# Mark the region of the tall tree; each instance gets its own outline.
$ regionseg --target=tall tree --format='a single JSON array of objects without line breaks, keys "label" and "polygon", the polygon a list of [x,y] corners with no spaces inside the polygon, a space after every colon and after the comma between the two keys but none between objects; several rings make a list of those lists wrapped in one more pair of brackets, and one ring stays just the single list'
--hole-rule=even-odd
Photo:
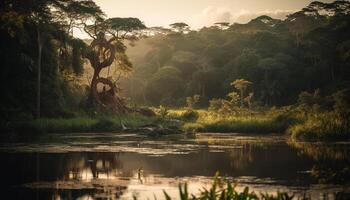
[{"label": "tall tree", "polygon": [[[91,81],[90,90],[88,101],[89,106],[97,107],[102,110],[114,110],[120,112],[125,112],[127,109],[123,100],[118,94],[120,90],[117,84],[118,78],[116,81],[109,78],[100,77],[100,74],[103,69],[109,68],[115,61],[120,71],[125,72],[130,71],[132,67],[132,64],[129,60],[126,54],[126,47],[123,42],[126,41],[135,41],[142,34],[142,30],[146,28],[144,24],[138,18],[111,18],[107,19],[98,19],[91,25],[85,24],[84,31],[94,39],[89,46],[89,50],[87,57],[90,62],[91,66],[94,70],[94,73]],[[99,93],[97,88],[100,82],[103,86],[103,92]],[[110,88],[106,92],[106,86]]]},{"label": "tall tree", "polygon": [[174,23],[169,25],[173,30],[177,32],[182,33],[186,32],[190,30],[190,26],[188,24],[181,22],[176,22],[178,23]]},{"label": "tall tree", "polygon": [[[86,20],[93,15],[97,14],[102,13],[101,11],[92,0],[85,0],[81,1],[75,0],[34,0],[22,2],[17,0],[13,2],[14,6],[20,6],[26,9],[24,15],[27,20],[33,23],[36,28],[37,52],[37,88],[36,111],[36,117],[40,119],[41,113],[41,86],[42,57],[44,44],[50,39],[50,37],[61,31],[65,32],[65,27],[68,34],[74,26],[75,21],[82,20]],[[69,19],[69,22],[66,20]]]},{"label": "tall tree", "polygon": [[247,88],[248,86],[252,84],[251,82],[244,79],[238,79],[233,82],[230,84],[240,91],[241,107],[243,108],[244,92]]},{"label": "tall tree", "polygon": [[54,1],[46,1],[42,0],[40,1],[36,1],[36,7],[32,7],[34,8],[28,17],[35,25],[36,26],[37,38],[37,72],[37,90],[36,111],[36,117],[39,118],[41,117],[41,74],[42,56],[42,52],[43,46],[47,37],[47,30],[51,24],[53,19],[52,12],[51,14],[50,6],[56,5]]}]

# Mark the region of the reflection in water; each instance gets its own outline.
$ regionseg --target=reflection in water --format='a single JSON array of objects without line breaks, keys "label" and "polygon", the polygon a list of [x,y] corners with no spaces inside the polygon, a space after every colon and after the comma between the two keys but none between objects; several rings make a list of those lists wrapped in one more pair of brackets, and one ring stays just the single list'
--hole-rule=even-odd
[{"label": "reflection in water", "polygon": [[[259,137],[222,134],[218,135],[202,134],[194,138],[163,138],[156,140],[130,135],[123,136],[112,134],[99,134],[92,137],[87,135],[61,136],[65,139],[52,141],[48,138],[44,138],[33,143],[26,143],[13,141],[0,145],[2,162],[3,176],[0,182],[4,190],[3,194],[10,199],[129,199],[136,195],[141,199],[152,199],[156,196],[162,199],[164,188],[172,196],[177,197],[178,193],[177,188],[179,183],[188,182],[190,191],[195,194],[199,189],[211,185],[211,178],[217,170],[223,175],[238,182],[241,187],[248,186],[258,193],[263,192],[275,193],[279,191],[285,191],[299,195],[306,194],[318,199],[326,196],[333,200],[339,192],[349,192],[349,186],[345,179],[349,180],[349,172],[345,170],[349,165],[349,145],[345,144],[340,148],[333,146],[325,148],[320,146],[314,147],[309,144],[286,144],[284,138],[276,136]],[[324,173],[323,165],[334,170],[329,174],[333,175],[325,181],[319,181],[330,175]],[[342,177],[343,181],[339,182],[337,176]]]},{"label": "reflection in water", "polygon": [[350,184],[350,151],[349,144],[345,143],[332,143],[328,144],[320,143],[291,142],[289,143],[290,145],[297,149],[300,154],[309,156],[315,161],[312,167],[311,172],[311,176],[317,179],[318,182],[324,184],[328,183],[337,184]]}]

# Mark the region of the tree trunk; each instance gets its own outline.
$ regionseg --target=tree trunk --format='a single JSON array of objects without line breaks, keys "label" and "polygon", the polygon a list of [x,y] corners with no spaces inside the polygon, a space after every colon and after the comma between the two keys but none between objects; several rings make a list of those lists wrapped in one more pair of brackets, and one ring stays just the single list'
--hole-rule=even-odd
[{"label": "tree trunk", "polygon": [[97,84],[97,80],[99,76],[99,74],[101,70],[95,69],[94,72],[93,77],[91,81],[90,90],[89,100],[88,101],[90,106],[97,106],[98,104],[98,102],[97,102],[99,98],[98,97]]},{"label": "tree trunk", "polygon": [[[120,91],[119,87],[111,80],[107,76],[106,78],[100,77],[100,73],[103,69],[111,66],[116,58],[116,52],[117,50],[112,40],[108,40],[104,37],[99,37],[93,40],[89,47],[92,51],[92,53],[88,55],[88,58],[92,67],[94,70],[94,74],[91,81],[90,89],[90,93],[88,99],[88,106],[91,108],[96,108],[103,112],[109,112],[113,111],[117,112],[122,113],[128,112],[129,110],[126,105],[124,99],[119,96],[118,94]],[[108,86],[111,88],[107,91],[105,90],[99,93],[97,87],[99,83],[105,86],[104,87]]]},{"label": "tree trunk", "polygon": [[42,35],[38,27],[37,30],[37,34],[38,50],[37,67],[38,67],[37,72],[37,90],[36,111],[36,118],[38,118],[38,120],[41,116],[41,70],[42,52],[43,43],[42,39]]},{"label": "tree trunk", "polygon": [[241,88],[240,90],[241,96],[240,94],[241,98],[241,108],[243,108],[243,88]]},{"label": "tree trunk", "polygon": [[331,65],[330,69],[331,67],[331,79],[334,83],[335,79],[335,74],[334,70],[335,72],[333,65]]},{"label": "tree trunk", "polygon": [[265,99],[266,97],[265,102],[265,106],[268,106],[269,104],[269,97],[270,93],[269,89],[270,90],[268,78],[268,70],[265,70],[264,76],[265,84],[266,95],[264,96],[266,96]]}]

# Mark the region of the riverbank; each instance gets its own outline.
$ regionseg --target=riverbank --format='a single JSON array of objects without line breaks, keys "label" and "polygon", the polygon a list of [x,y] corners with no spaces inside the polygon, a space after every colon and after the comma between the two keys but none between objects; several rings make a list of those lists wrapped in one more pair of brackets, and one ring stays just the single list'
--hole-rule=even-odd
[{"label": "riverbank", "polygon": [[[192,115],[197,117],[191,120],[187,120],[183,126],[183,130],[187,132],[205,132],[228,133],[236,132],[241,133],[250,133],[261,134],[274,133],[287,134],[293,141],[340,141],[350,139],[350,116],[332,111],[333,112],[316,112],[311,110],[306,112],[298,107],[286,107],[279,109],[271,109],[264,111],[257,112],[241,111],[241,113],[229,114],[225,114],[203,110],[197,110],[191,111],[197,113]],[[189,111],[181,110],[170,111],[170,114],[177,118],[181,119]]]},{"label": "riverbank", "polygon": [[[98,117],[93,117],[83,116],[65,119],[66,118],[15,121],[7,122],[1,124],[1,132],[12,133],[58,133],[121,132],[125,131],[132,132],[143,132],[144,130],[152,135],[159,136],[163,134],[183,133],[209,132],[214,133],[242,133],[267,134],[271,133],[284,134],[288,134],[292,140],[299,141],[327,141],[346,140],[350,138],[350,132],[349,119],[334,112],[315,113],[311,112],[306,114],[299,111],[298,109],[288,107],[280,109],[272,109],[256,112],[252,112],[245,110],[235,113],[226,114],[202,109],[194,110],[190,109],[172,109],[168,110],[160,109],[154,109],[155,116],[145,116],[138,113],[119,115],[105,115]],[[157,131],[162,134],[152,134]]]},{"label": "riverbank", "polygon": [[130,131],[133,129],[138,129],[142,127],[159,125],[167,127],[173,125],[168,121],[162,120],[157,117],[151,117],[143,116],[139,114],[127,114],[125,115],[112,115],[97,117],[89,117],[85,116],[65,119],[66,118],[55,118],[53,119],[45,118],[37,120],[19,121],[11,121],[13,122],[2,123],[1,128],[1,132],[10,132],[24,134],[28,133],[29,134],[33,133],[37,134],[56,133],[87,133],[92,132],[96,133],[107,132],[120,132],[124,130]]},{"label": "riverbank", "polygon": [[[262,112],[258,113],[230,114],[222,114],[217,112],[213,112],[205,110],[195,110],[191,111],[183,110],[171,110],[169,115],[177,119],[184,120],[183,130],[187,132],[203,132],[226,133],[252,133],[256,134],[279,133],[283,134],[291,123],[293,119],[289,119],[288,116],[283,116],[277,113],[266,113]],[[188,116],[188,112],[192,112],[197,114],[191,114],[194,116],[198,116],[191,119],[186,120],[186,113]]]}]

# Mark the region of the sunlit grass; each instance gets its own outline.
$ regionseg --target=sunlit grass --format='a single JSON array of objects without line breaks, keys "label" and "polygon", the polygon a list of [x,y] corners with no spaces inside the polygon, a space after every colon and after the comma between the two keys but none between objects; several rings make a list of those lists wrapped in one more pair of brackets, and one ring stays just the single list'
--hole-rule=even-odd
[{"label": "sunlit grass", "polygon": [[[212,112],[203,110],[198,110],[199,118],[195,121],[185,123],[184,127],[183,127],[185,131],[215,132],[220,132],[225,133],[229,132],[250,133],[283,133],[286,129],[288,125],[288,121],[283,120],[279,120],[277,116],[273,115],[266,114],[252,115],[223,115],[219,113]],[[175,113],[180,116],[183,111],[177,110]]]},{"label": "sunlit grass", "polygon": [[158,115],[154,117],[148,117],[135,113],[120,115],[104,115],[97,117],[91,117],[84,115],[78,117],[66,119],[64,118],[16,121],[5,124],[1,124],[1,129],[7,132],[34,133],[64,133],[87,132],[119,132],[126,128],[132,129],[149,125],[153,126],[176,127],[182,129],[184,133],[203,132],[230,133],[251,133],[260,134],[271,133],[290,134],[292,139],[296,141],[311,140],[338,140],[350,138],[350,129],[349,120],[345,117],[333,112],[300,114],[294,109],[271,109],[266,111],[254,112],[245,111],[237,113],[223,113],[201,109],[196,110],[183,108],[181,109],[166,109],[165,113],[156,112]]},{"label": "sunlit grass", "polygon": [[350,128],[349,119],[344,118],[333,112],[327,113],[317,113],[310,116],[303,122],[290,127],[287,131],[290,133],[293,140],[330,140],[345,139],[350,137]]}]

